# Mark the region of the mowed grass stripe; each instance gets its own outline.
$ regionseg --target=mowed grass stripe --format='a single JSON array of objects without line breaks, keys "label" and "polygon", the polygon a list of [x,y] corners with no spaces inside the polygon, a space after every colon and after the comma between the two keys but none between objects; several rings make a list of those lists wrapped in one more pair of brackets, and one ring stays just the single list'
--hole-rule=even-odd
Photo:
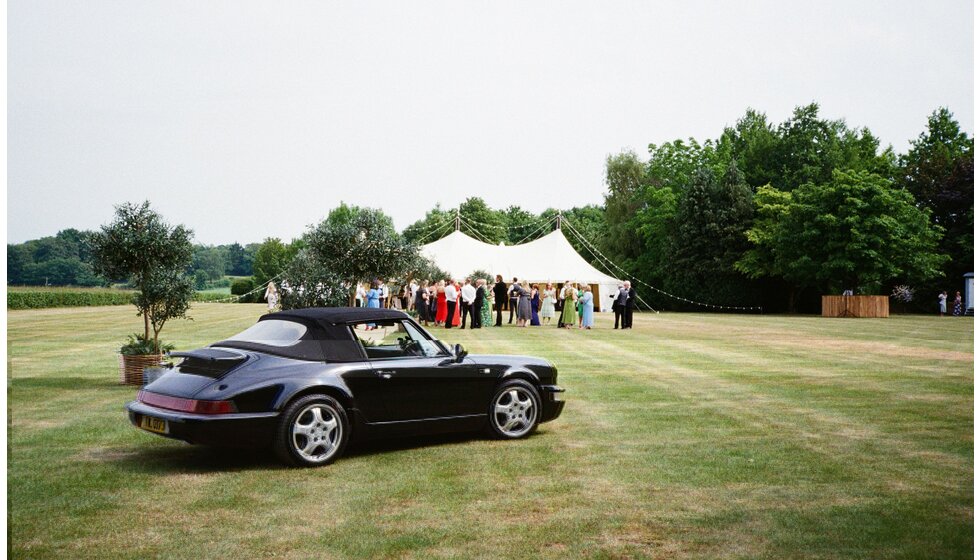
[{"label": "mowed grass stripe", "polygon": [[[565,414],[526,441],[504,443],[466,437],[417,438],[362,447],[326,469],[286,470],[262,453],[204,450],[138,432],[127,425],[121,406],[135,391],[113,385],[118,376],[114,352],[125,335],[142,327],[131,308],[8,312],[10,451],[8,468],[11,557],[224,557],[229,549],[242,558],[498,558],[505,543],[508,555],[545,558],[598,557],[731,558],[968,557],[972,543],[972,393],[972,321],[905,316],[879,321],[763,316],[639,315],[633,332],[611,331],[611,316],[599,315],[599,328],[589,331],[507,327],[480,331],[432,330],[448,342],[462,342],[471,353],[536,354],[556,362],[569,399]],[[206,345],[247,327],[265,310],[259,305],[197,304],[193,322],[175,322],[164,331],[183,348]],[[856,342],[869,345],[839,361],[835,356]],[[959,353],[949,360],[923,358],[929,351]]]}]

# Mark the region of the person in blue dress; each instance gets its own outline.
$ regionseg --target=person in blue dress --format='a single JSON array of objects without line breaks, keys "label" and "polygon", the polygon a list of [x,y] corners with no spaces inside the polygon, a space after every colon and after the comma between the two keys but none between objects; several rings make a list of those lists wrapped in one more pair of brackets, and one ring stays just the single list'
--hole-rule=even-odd
[{"label": "person in blue dress", "polygon": [[581,327],[590,330],[594,323],[593,296],[591,289],[588,285],[583,285],[583,290],[580,302],[582,306],[582,322]]},{"label": "person in blue dress", "polygon": [[[382,293],[378,281],[376,280],[372,282],[372,288],[367,292],[366,299],[368,308],[380,308],[380,300]],[[368,330],[374,329],[376,325],[372,323],[367,325]]]},{"label": "person in blue dress", "polygon": [[539,314],[538,314],[540,306],[540,295],[538,285],[534,284],[531,288],[531,317],[530,326],[540,326]]}]

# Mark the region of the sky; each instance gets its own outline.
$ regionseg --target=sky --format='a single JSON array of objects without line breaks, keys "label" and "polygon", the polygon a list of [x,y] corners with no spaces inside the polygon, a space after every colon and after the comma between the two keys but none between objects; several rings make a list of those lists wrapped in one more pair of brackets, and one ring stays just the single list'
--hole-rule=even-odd
[{"label": "sky", "polygon": [[148,200],[168,221],[193,228],[198,244],[257,243],[268,237],[296,238],[341,202],[383,209],[403,229],[439,203],[446,209],[478,195],[496,208],[518,205],[533,212],[603,202],[605,156],[628,148],[645,157],[648,145],[683,138],[716,138],[751,106],[778,123],[789,117],[794,107],[817,101],[824,117],[845,119],[850,127],[866,127],[901,154],[924,129],[930,112],[948,106],[968,134],[973,135],[973,8],[970,1],[672,2],[259,2],[10,0],[8,5],[7,242],[18,243],[69,228],[95,229],[112,219],[114,204]]}]

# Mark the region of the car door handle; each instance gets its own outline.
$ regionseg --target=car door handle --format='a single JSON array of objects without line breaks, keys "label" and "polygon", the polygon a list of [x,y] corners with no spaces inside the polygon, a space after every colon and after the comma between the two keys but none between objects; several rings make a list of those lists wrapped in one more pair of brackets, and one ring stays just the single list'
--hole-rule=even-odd
[{"label": "car door handle", "polygon": [[395,370],[377,370],[377,373],[380,375],[385,379],[390,379],[395,372]]}]

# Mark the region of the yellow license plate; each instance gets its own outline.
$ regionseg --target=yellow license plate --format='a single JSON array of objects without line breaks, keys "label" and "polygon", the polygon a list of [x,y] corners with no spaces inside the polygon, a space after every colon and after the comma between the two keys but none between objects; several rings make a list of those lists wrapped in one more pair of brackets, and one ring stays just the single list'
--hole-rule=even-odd
[{"label": "yellow license plate", "polygon": [[139,427],[152,432],[163,434],[167,434],[169,433],[167,420],[146,416],[141,416]]}]

